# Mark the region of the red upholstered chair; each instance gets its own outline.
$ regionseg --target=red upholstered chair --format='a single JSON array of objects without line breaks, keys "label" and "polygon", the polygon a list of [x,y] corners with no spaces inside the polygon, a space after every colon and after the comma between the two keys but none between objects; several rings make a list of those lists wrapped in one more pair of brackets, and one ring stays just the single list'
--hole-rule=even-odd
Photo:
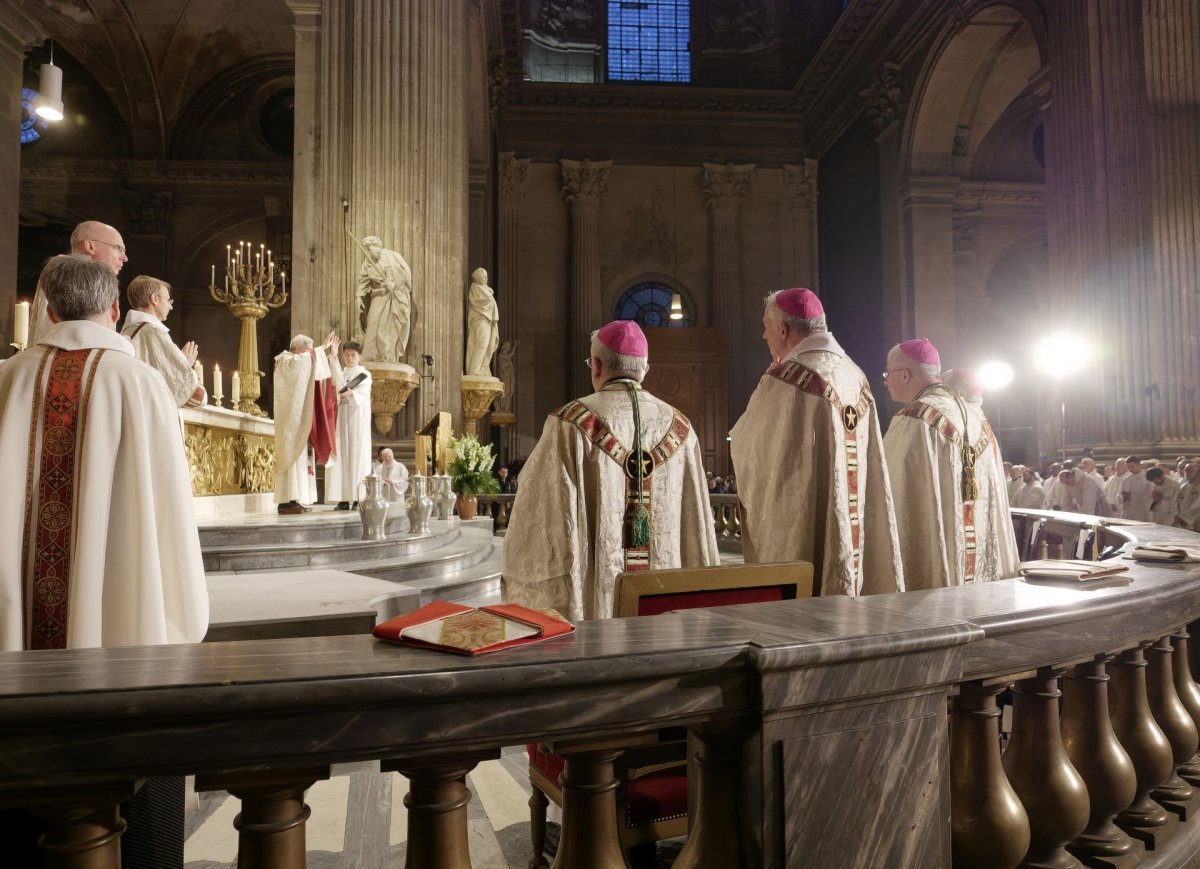
[{"label": "red upholstered chair", "polygon": [[[795,599],[812,595],[813,567],[806,562],[625,572],[617,577],[614,618],[652,616],[680,610]],[[687,834],[687,728],[675,727],[661,730],[657,744],[627,749],[615,763],[615,774],[620,783],[617,792],[618,832],[622,849]],[[563,769],[563,759],[537,743],[527,744],[531,786],[561,808],[563,800],[559,777]],[[534,856],[529,865],[540,866],[544,839],[546,803],[535,796],[531,801]]]}]

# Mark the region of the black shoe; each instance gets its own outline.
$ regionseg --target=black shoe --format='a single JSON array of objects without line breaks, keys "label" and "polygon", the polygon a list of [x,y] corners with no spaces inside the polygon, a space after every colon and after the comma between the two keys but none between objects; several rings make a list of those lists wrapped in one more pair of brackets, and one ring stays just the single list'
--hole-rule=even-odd
[{"label": "black shoe", "polygon": [[354,501],[350,509],[355,510],[357,510],[359,506],[358,500]]},{"label": "black shoe", "polygon": [[291,502],[280,504],[278,506],[278,514],[283,515],[298,515],[304,512],[304,508],[297,501],[291,501]]},{"label": "black shoe", "polygon": [[350,509],[349,502],[345,501],[340,501],[334,509],[341,511],[345,511]]}]

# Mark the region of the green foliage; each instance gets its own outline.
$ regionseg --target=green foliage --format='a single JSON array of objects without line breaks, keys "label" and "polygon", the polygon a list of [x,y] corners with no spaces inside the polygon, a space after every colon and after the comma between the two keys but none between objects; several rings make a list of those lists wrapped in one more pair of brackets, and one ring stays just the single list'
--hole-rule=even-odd
[{"label": "green foliage", "polygon": [[449,468],[452,489],[455,493],[466,496],[485,494],[496,494],[499,490],[499,482],[492,474],[492,469],[495,459],[492,446],[481,444],[475,435],[467,434],[460,438],[450,439],[450,449],[453,458]]}]

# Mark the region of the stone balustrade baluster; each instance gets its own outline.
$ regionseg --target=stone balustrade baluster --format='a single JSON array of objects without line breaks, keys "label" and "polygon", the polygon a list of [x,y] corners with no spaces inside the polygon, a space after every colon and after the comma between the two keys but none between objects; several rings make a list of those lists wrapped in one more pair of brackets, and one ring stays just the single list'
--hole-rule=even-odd
[{"label": "stone balustrade baluster", "polygon": [[498,508],[494,526],[498,530],[506,529],[509,522],[509,502],[505,501],[497,501]]},{"label": "stone balustrade baluster", "polygon": [[1061,734],[1067,757],[1085,782],[1089,796],[1090,818],[1084,830],[1067,848],[1070,852],[1083,859],[1093,858],[1116,861],[1142,851],[1142,844],[1132,839],[1114,823],[1114,818],[1133,801],[1137,788],[1137,780],[1132,761],[1117,738],[1110,720],[1107,663],[1112,656],[1098,655],[1093,660],[1075,666],[1065,675]]},{"label": "stone balustrade baluster", "polygon": [[619,741],[609,744],[592,740],[588,742],[558,743],[552,748],[564,758],[564,769],[560,779],[563,793],[563,819],[558,847],[552,869],[628,869],[619,840],[617,826],[616,791],[619,784],[614,772],[614,762],[622,753]]},{"label": "stone balustrade baluster", "polygon": [[[1188,648],[1189,635],[1184,626],[1170,636],[1174,653],[1172,670],[1177,694],[1192,718],[1200,733],[1200,688],[1194,680],[1191,672]],[[1180,766],[1178,771],[1180,776],[1194,785],[1200,784],[1200,752]]]},{"label": "stone balustrade baluster", "polygon": [[713,505],[714,523],[714,529],[715,533],[718,538],[727,536],[726,505],[718,503]]},{"label": "stone balustrade baluster", "polygon": [[276,769],[252,772],[236,772],[197,776],[196,791],[224,790],[241,800],[241,811],[232,822],[239,832],[238,869],[304,869],[306,863],[305,824],[312,811],[304,802],[304,792],[317,781],[329,778],[329,766]]},{"label": "stone balustrade baluster", "polygon": [[1164,809],[1152,799],[1151,793],[1168,779],[1174,766],[1171,746],[1151,714],[1147,696],[1145,648],[1152,644],[1147,641],[1117,655],[1110,666],[1110,714],[1115,734],[1132,761],[1137,780],[1136,794],[1132,803],[1116,817],[1116,823],[1132,835],[1146,841],[1148,850],[1153,849],[1156,834],[1169,824],[1169,819]]},{"label": "stone balustrade baluster", "polygon": [[730,536],[736,539],[740,539],[741,535],[741,515],[740,510],[736,504],[730,508],[730,523],[729,521]]},{"label": "stone balustrade baluster", "polygon": [[[131,782],[76,784],[0,793],[0,808],[24,807],[46,822],[46,828],[38,846],[48,869],[120,869],[120,840],[127,824],[119,815],[119,804],[137,792],[137,785]],[[7,856],[11,866],[13,857],[11,851]],[[4,843],[7,848],[16,843]]]},{"label": "stone balustrade baluster", "polygon": [[531,813],[531,839],[533,852],[528,863],[529,869],[549,869],[544,854],[546,835],[546,814],[549,800],[539,788],[533,787],[528,803]]},{"label": "stone balustrade baluster", "polygon": [[1024,807],[1005,775],[1000,755],[999,734],[1000,711],[995,700],[1007,684],[962,683],[952,704],[950,729],[951,845],[954,865],[977,867],[1015,867],[1025,855],[1030,843],[1030,824]]},{"label": "stone balustrade baluster", "polygon": [[1155,721],[1163,732],[1172,749],[1173,767],[1167,780],[1152,793],[1154,799],[1180,814],[1186,821],[1194,811],[1197,793],[1173,768],[1187,763],[1196,755],[1198,740],[1196,725],[1176,692],[1173,671],[1173,653],[1170,635],[1163,637],[1146,650],[1148,703]]},{"label": "stone balustrade baluster", "polygon": [[708,867],[735,869],[743,865],[738,845],[738,775],[741,757],[739,735],[734,728],[692,728],[689,741],[689,780],[694,783],[695,797],[692,808],[687,841],[672,865],[672,869],[704,869]]},{"label": "stone balustrade baluster", "polygon": [[1017,682],[1013,689],[1014,701],[1012,733],[1003,755],[1003,767],[1009,782],[1024,806],[1029,819],[1030,845],[1024,861],[1025,865],[1048,866],[1073,866],[1078,864],[1065,850],[1065,846],[1083,831],[1089,820],[1089,802],[1085,783],[1068,759],[1060,736],[1058,678],[1066,669],[1045,667],[1038,670],[1037,675]]}]

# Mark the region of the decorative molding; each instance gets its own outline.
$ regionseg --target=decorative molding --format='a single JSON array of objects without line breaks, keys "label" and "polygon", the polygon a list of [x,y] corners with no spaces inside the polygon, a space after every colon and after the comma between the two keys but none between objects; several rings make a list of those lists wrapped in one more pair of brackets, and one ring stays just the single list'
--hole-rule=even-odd
[{"label": "decorative molding", "polygon": [[68,158],[44,158],[37,160],[22,160],[21,169],[22,180],[141,182],[156,182],[169,181],[175,183],[207,185],[224,182],[259,183],[292,189],[292,166],[286,163],[275,164],[249,161],[211,161],[136,159],[119,160]]},{"label": "decorative molding", "polygon": [[563,159],[559,161],[562,170],[563,180],[562,194],[565,203],[573,209],[577,207],[599,207],[607,191],[608,176],[613,161],[593,161],[589,160],[577,161]]},{"label": "decorative molding", "polygon": [[730,209],[736,209],[749,187],[755,168],[754,164],[721,164],[704,163],[703,170],[702,200],[708,210]]},{"label": "decorative molding", "polygon": [[671,85],[648,85],[636,86],[604,84],[585,88],[554,83],[523,82],[511,84],[507,91],[507,104],[512,106],[621,111],[644,110],[653,112],[672,111],[688,111],[729,114],[772,115],[794,122],[797,106],[786,91],[742,90]]},{"label": "decorative molding", "polygon": [[169,190],[132,191],[124,203],[128,230],[131,235],[156,236],[167,236],[171,232],[174,207],[174,193]]},{"label": "decorative molding", "polygon": [[866,111],[876,131],[881,133],[902,119],[906,98],[901,65],[885,61],[882,73],[873,79],[868,87],[859,93],[866,103]]},{"label": "decorative molding", "polygon": [[534,20],[529,25],[538,32],[562,41],[572,41],[596,37],[599,17],[597,0],[539,0]]},{"label": "decorative molding", "polygon": [[762,0],[708,0],[704,17],[705,41],[706,49],[747,51],[768,44],[768,24]]},{"label": "decorative molding", "polygon": [[820,96],[827,92],[831,80],[883,3],[883,0],[856,0],[842,14],[793,91],[792,98],[800,112],[807,113]]},{"label": "decorative molding", "polygon": [[809,210],[815,205],[818,192],[817,183],[818,161],[811,159],[805,159],[801,165],[784,165],[784,190],[792,210]]},{"label": "decorative molding", "polygon": [[977,244],[977,238],[981,215],[980,211],[976,210],[966,211],[955,208],[952,217],[953,248],[955,252],[975,252]]},{"label": "decorative molding", "polygon": [[498,174],[500,190],[500,200],[501,206],[519,201],[523,194],[525,181],[531,160],[527,158],[516,158],[514,153],[509,151],[498,154]]},{"label": "decorative molding", "polygon": [[493,113],[498,111],[507,104],[509,76],[503,55],[498,55],[488,58],[487,73],[488,97],[489,108]]},{"label": "decorative molding", "polygon": [[0,0],[0,41],[8,43],[22,54],[28,49],[43,42],[48,34],[43,24],[28,13],[28,9],[33,5],[19,0]]}]

